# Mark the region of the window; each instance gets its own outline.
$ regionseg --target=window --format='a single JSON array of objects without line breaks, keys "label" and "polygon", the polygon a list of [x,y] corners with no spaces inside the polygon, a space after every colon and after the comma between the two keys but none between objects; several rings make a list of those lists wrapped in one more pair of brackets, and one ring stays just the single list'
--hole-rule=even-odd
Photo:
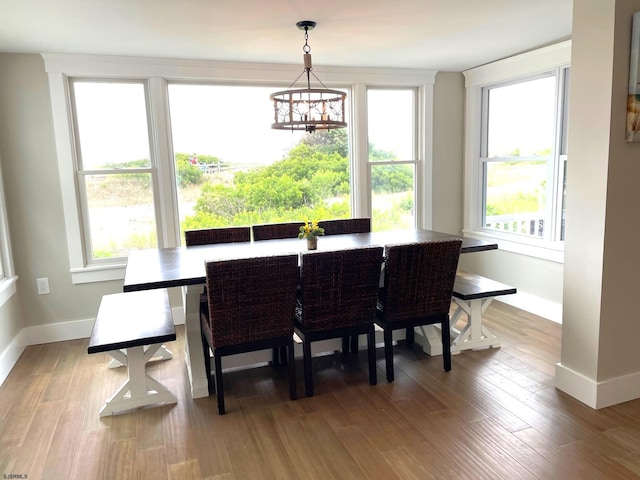
[{"label": "window", "polygon": [[[392,197],[405,213],[399,218],[404,226],[429,226],[430,202],[415,202],[430,184],[430,149],[425,149],[425,133],[431,130],[432,94],[436,72],[326,68],[325,75],[331,79],[331,87],[349,92],[349,128],[313,133],[271,130],[273,110],[268,94],[288,86],[299,72],[298,66],[224,63],[186,60],[115,58],[44,54],[50,89],[72,282],[78,283],[123,279],[127,252],[132,249],[180,246],[184,229],[278,221],[303,221],[305,213],[324,218],[372,215],[369,163],[374,176],[387,186],[373,193]],[[380,113],[385,94],[392,95],[396,104],[403,107],[400,141],[393,145],[393,155],[369,162],[367,143],[367,90],[372,84],[371,108]],[[394,138],[383,129],[394,125],[375,126],[375,113],[371,115],[369,135],[379,150],[390,150],[388,142]],[[296,172],[303,163],[307,164],[305,175]],[[253,182],[250,191],[244,187],[249,176]],[[387,187],[402,178],[400,187]]]},{"label": "window", "polygon": [[[524,245],[522,252],[545,256],[541,251],[535,252],[525,246],[561,252],[564,235],[566,171],[567,153],[566,149],[568,82],[568,48],[560,44],[543,53],[538,52],[534,61],[528,55],[465,72],[467,79],[467,101],[472,107],[467,114],[468,152],[478,152],[467,156],[467,163],[471,163],[468,193],[466,232],[501,239],[500,248],[514,249],[514,244]],[[550,252],[549,258],[561,258]],[[470,129],[477,129],[474,134]]]},{"label": "window", "polygon": [[87,264],[97,263],[105,259],[124,258],[130,249],[151,248],[157,246],[157,229],[153,198],[154,172],[151,161],[146,90],[144,82],[106,82],[72,79],[71,86],[76,129],[78,185],[80,196]]},{"label": "window", "polygon": [[380,89],[370,88],[367,93],[368,131],[368,158],[371,178],[372,200],[372,230],[386,230],[408,228],[415,228],[414,206],[416,202],[414,197],[417,160],[416,131],[416,89]]}]

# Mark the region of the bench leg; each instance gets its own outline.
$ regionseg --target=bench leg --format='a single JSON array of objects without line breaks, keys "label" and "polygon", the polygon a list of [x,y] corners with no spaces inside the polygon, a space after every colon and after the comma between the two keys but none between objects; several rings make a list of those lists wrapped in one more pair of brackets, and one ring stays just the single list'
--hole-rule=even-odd
[{"label": "bench leg", "polygon": [[500,343],[497,337],[491,333],[487,327],[483,325],[482,316],[494,297],[487,297],[468,301],[464,301],[456,298],[454,300],[458,306],[452,318],[451,326],[453,326],[460,316],[463,311],[468,315],[468,321],[465,327],[460,331],[453,329],[456,335],[452,343],[451,352],[458,353],[462,350],[500,347]]},{"label": "bench leg", "polygon": [[[145,362],[151,361],[151,359],[166,360],[173,358],[172,352],[163,344],[156,344],[145,347]],[[126,358],[126,351],[125,349],[108,352],[113,358],[109,364],[109,368],[118,368],[127,365]]]},{"label": "bench leg", "polygon": [[126,354],[129,378],[115,394],[107,401],[100,411],[100,417],[108,416],[118,412],[155,404],[169,404],[178,402],[176,396],[160,383],[146,374],[145,369],[145,354],[143,346],[128,348]]}]

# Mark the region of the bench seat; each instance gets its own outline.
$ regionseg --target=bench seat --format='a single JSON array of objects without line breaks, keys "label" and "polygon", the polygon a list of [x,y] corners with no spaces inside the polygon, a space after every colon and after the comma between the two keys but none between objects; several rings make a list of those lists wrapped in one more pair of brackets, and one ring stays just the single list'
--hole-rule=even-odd
[{"label": "bench seat", "polygon": [[[483,325],[482,318],[483,313],[495,297],[517,293],[517,288],[472,273],[457,271],[453,292],[453,299],[457,307],[451,319],[452,340],[451,353],[458,353],[466,349],[493,348],[500,346],[499,340]],[[463,313],[467,313],[467,323],[461,331],[454,327]]]},{"label": "bench seat", "polygon": [[108,399],[100,411],[100,417],[122,411],[150,405],[176,403],[176,396],[157,381],[146,374],[145,369],[146,363],[165,342],[175,340],[176,336],[167,290],[159,289],[106,295],[102,298],[89,343],[88,354],[107,352],[117,360],[128,367],[128,379],[114,395]]}]

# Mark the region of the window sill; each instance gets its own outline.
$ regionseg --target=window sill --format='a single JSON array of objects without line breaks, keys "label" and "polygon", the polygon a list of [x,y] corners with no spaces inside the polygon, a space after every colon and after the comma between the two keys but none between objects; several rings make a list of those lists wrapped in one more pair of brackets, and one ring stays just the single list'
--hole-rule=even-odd
[{"label": "window sill", "polygon": [[550,245],[543,245],[541,240],[539,244],[535,239],[527,239],[528,241],[520,241],[520,239],[512,235],[495,233],[489,233],[485,231],[471,231],[465,230],[463,232],[466,237],[495,242],[498,243],[498,249],[505,251],[528,256],[558,263],[564,263],[564,252],[562,248],[558,248]]},{"label": "window sill", "polygon": [[16,276],[0,279],[0,308],[16,293],[16,284],[18,277]]},{"label": "window sill", "polygon": [[100,282],[118,280],[124,279],[126,264],[112,264],[110,265],[90,266],[83,268],[75,269],[71,269],[72,283],[75,284],[93,283]]}]

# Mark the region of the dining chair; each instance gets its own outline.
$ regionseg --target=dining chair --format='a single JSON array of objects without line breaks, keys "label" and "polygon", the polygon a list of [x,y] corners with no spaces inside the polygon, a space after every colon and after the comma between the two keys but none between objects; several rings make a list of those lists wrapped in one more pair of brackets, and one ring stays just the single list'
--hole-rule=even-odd
[{"label": "dining chair", "polygon": [[221,416],[225,412],[223,378],[221,359],[224,356],[266,349],[286,348],[288,357],[289,396],[293,400],[297,397],[293,345],[293,338],[298,276],[298,254],[285,254],[273,256],[205,262],[208,309],[201,311],[202,341],[210,394],[213,386],[211,375],[209,347],[213,352],[218,411]]},{"label": "dining chair", "polygon": [[244,226],[240,227],[233,227],[213,228],[190,230],[185,231],[185,243],[187,247],[191,246],[224,243],[243,242],[247,242],[251,240],[251,230],[249,226]]},{"label": "dining chair", "polygon": [[385,245],[384,284],[380,290],[375,322],[383,329],[387,381],[394,381],[394,375],[392,332],[397,329],[406,329],[406,344],[412,344],[414,339],[414,327],[432,324],[441,324],[444,371],[451,371],[450,322],[449,315],[456,272],[461,246],[461,239],[399,245]]},{"label": "dining chair", "polygon": [[303,341],[303,361],[306,396],[313,396],[313,388],[311,342],[366,333],[368,342],[369,383],[374,386],[377,382],[375,355],[374,323],[383,247],[371,247],[334,251],[313,251],[302,255],[301,284],[296,311],[295,331]]},{"label": "dining chair", "polygon": [[347,219],[338,219],[321,221],[319,222],[320,226],[324,228],[325,235],[333,235],[355,233],[366,233],[371,232],[371,218],[349,218]]},{"label": "dining chair", "polygon": [[302,226],[304,222],[289,222],[287,223],[282,223],[260,224],[252,226],[253,238],[254,241],[258,241],[275,239],[294,238],[298,237],[300,227]]}]

